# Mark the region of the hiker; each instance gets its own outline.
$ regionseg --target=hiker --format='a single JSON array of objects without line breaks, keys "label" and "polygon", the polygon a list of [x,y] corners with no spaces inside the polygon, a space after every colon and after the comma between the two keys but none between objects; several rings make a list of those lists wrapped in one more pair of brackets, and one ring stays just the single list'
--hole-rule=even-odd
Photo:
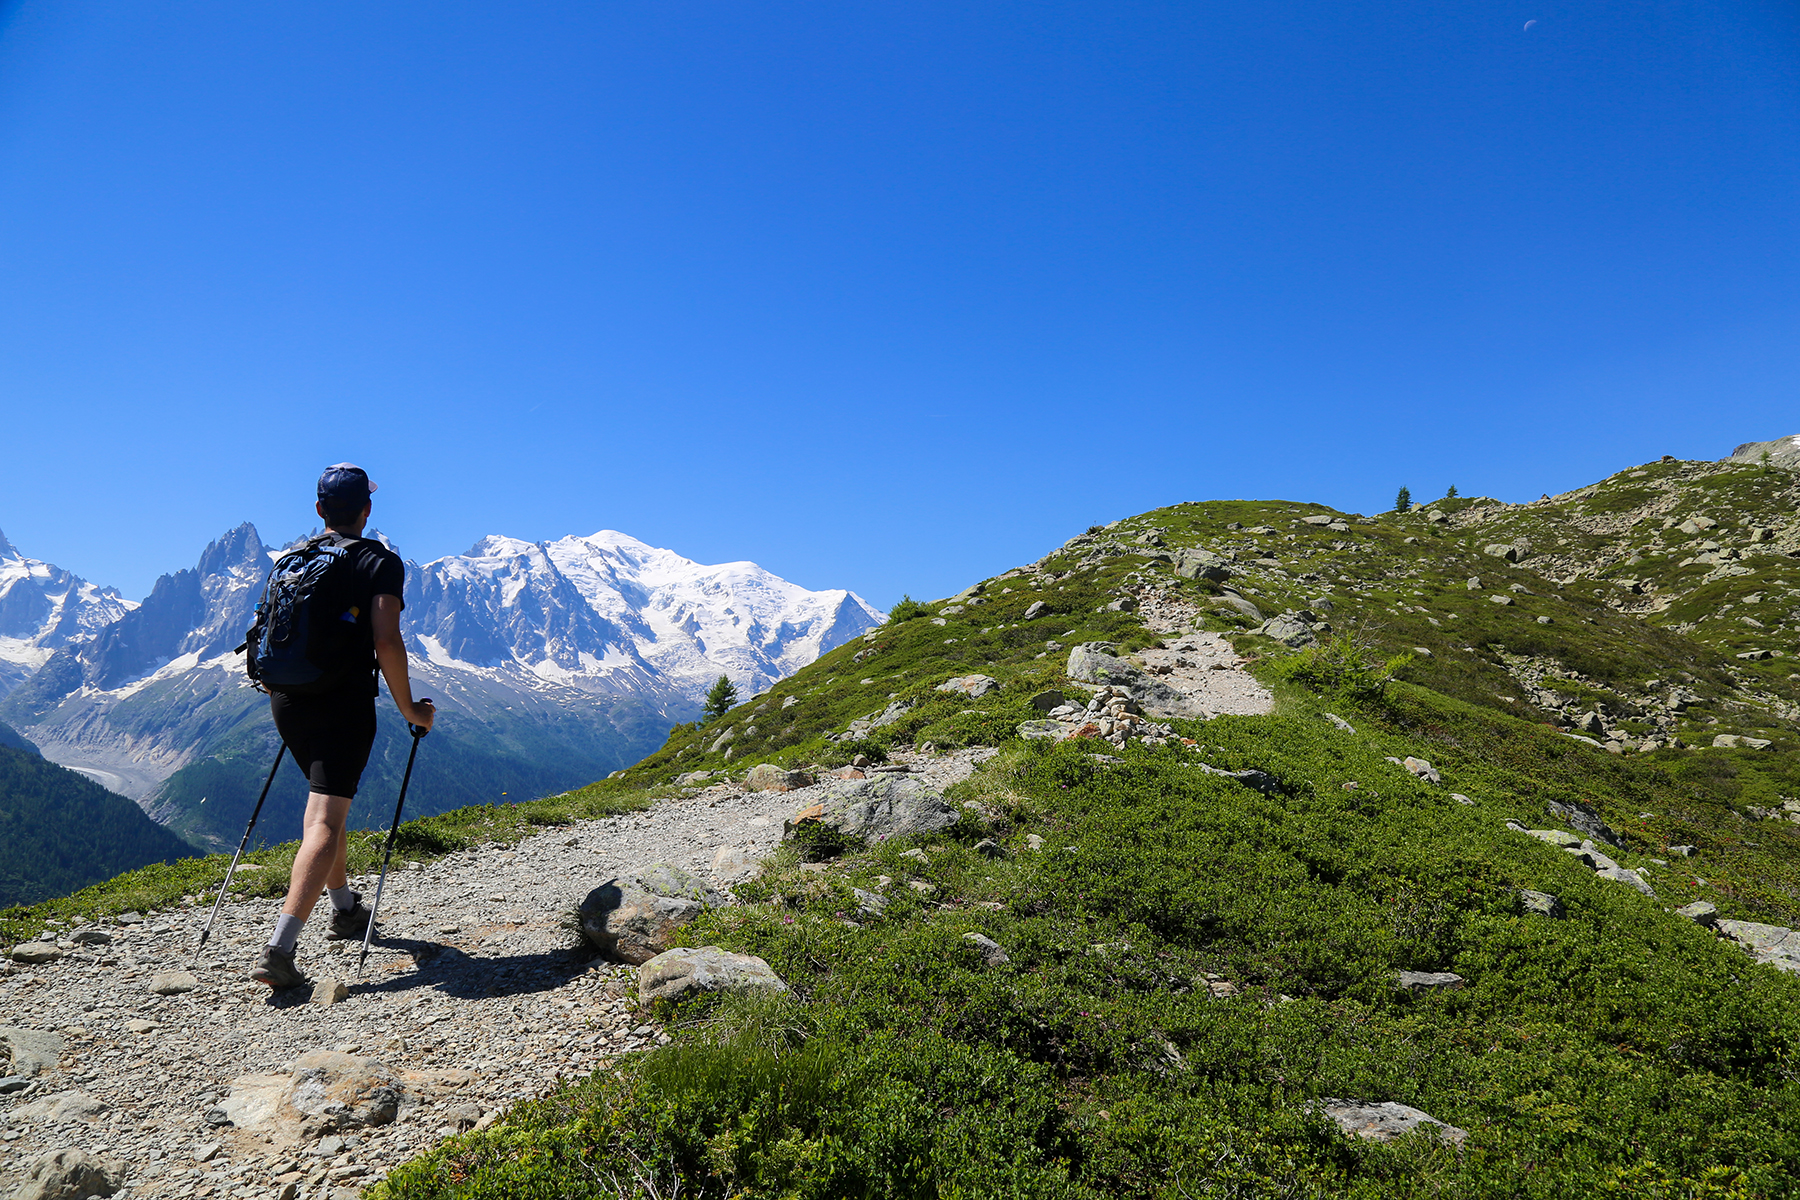
[{"label": "hiker", "polygon": [[329,939],[363,938],[371,913],[347,884],[345,823],[376,733],[377,669],[406,722],[429,730],[436,713],[430,700],[413,700],[405,646],[399,629],[404,577],[403,560],[377,541],[360,537],[371,513],[374,484],[360,467],[342,462],[325,469],[318,481],[316,510],[328,529],[315,542],[343,549],[321,577],[307,604],[313,620],[307,637],[322,641],[334,634],[338,665],[315,682],[297,686],[266,681],[274,721],[286,746],[310,781],[301,845],[295,857],[285,903],[251,977],[275,989],[309,983],[293,962],[297,937],[324,888],[332,905]]}]

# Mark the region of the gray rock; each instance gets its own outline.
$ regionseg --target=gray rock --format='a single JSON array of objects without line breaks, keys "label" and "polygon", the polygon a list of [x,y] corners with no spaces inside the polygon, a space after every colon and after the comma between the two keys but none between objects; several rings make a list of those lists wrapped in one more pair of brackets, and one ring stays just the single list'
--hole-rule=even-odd
[{"label": "gray rock", "polygon": [[1575,829],[1617,848],[1623,848],[1622,838],[1607,826],[1596,811],[1578,802],[1547,801],[1546,808],[1548,813],[1563,820]]},{"label": "gray rock", "polygon": [[1327,1098],[1319,1103],[1324,1112],[1347,1134],[1379,1142],[1392,1142],[1415,1130],[1427,1129],[1441,1139],[1460,1145],[1468,1138],[1468,1131],[1447,1124],[1418,1109],[1395,1102],[1368,1102]]},{"label": "gray rock", "polygon": [[1355,734],[1356,730],[1346,720],[1335,714],[1327,712],[1323,714],[1333,726],[1346,733]]},{"label": "gray rock", "polygon": [[1532,829],[1520,831],[1532,837],[1558,847],[1579,847],[1584,840],[1577,835],[1559,830]]},{"label": "gray rock", "polygon": [[983,934],[972,932],[964,934],[964,939],[973,946],[987,966],[992,967],[999,966],[1010,962],[1010,958],[999,944]]},{"label": "gray rock", "polygon": [[1067,698],[1061,690],[1051,689],[1039,693],[1031,697],[1029,702],[1038,712],[1047,713],[1067,703]]},{"label": "gray rock", "polygon": [[1282,614],[1268,619],[1255,632],[1294,648],[1300,648],[1313,644],[1317,640],[1310,626],[1292,615]]},{"label": "gray rock", "polygon": [[1441,774],[1427,761],[1409,756],[1402,761],[1403,768],[1414,776],[1431,783],[1441,783]]},{"label": "gray rock", "polygon": [[666,950],[675,932],[709,908],[723,906],[724,898],[703,879],[687,871],[661,862],[626,871],[591,890],[579,908],[582,935],[593,947],[614,960],[640,965]]},{"label": "gray rock", "polygon": [[1716,748],[1742,748],[1754,750],[1767,750],[1773,745],[1770,740],[1741,735],[1719,734],[1713,738],[1711,745]]},{"label": "gray rock", "polygon": [[0,1029],[0,1042],[5,1042],[10,1052],[10,1069],[13,1074],[30,1077],[55,1067],[65,1048],[64,1038],[52,1032],[3,1025]]},{"label": "gray rock", "polygon": [[1720,933],[1743,946],[1756,960],[1789,972],[1800,972],[1800,932],[1790,928],[1745,921],[1719,920],[1716,926]]},{"label": "gray rock", "polygon": [[1697,901],[1675,909],[1675,915],[1683,917],[1709,928],[1714,928],[1718,925],[1717,905],[1707,901]]},{"label": "gray rock", "polygon": [[21,1075],[11,1075],[0,1078],[0,1095],[5,1095],[23,1091],[31,1085],[31,1081],[28,1077]]},{"label": "gray rock", "polygon": [[39,941],[20,943],[11,951],[11,957],[14,962],[33,965],[39,965],[53,962],[61,958],[63,953],[53,942]]},{"label": "gray rock", "polygon": [[1255,604],[1239,593],[1230,589],[1225,589],[1217,596],[1218,601],[1239,612],[1253,621],[1260,622],[1264,620],[1262,612]]},{"label": "gray rock", "polygon": [[1102,606],[1099,611],[1128,612],[1136,611],[1138,607],[1138,602],[1135,597],[1125,596],[1113,600]]},{"label": "gray rock", "polygon": [[1645,895],[1654,898],[1656,894],[1651,886],[1636,870],[1616,865],[1595,871],[1598,877],[1625,884]]},{"label": "gray rock", "polygon": [[1302,518],[1302,522],[1308,525],[1322,527],[1329,525],[1338,518],[1325,514],[1314,514]]},{"label": "gray rock", "polygon": [[865,780],[833,782],[820,802],[799,812],[785,824],[785,836],[791,836],[797,824],[816,820],[846,836],[874,844],[896,836],[933,833],[955,824],[961,812],[918,781],[905,775],[883,774]]},{"label": "gray rock", "polygon": [[877,893],[858,888],[852,887],[851,892],[857,903],[857,911],[866,918],[873,919],[883,916],[888,903],[885,897]]},{"label": "gray rock", "polygon": [[21,1120],[46,1120],[55,1124],[78,1119],[92,1121],[108,1111],[109,1105],[101,1099],[80,1091],[70,1090],[47,1095],[13,1110],[11,1117]]},{"label": "gray rock", "polygon": [[1059,740],[1070,728],[1062,722],[1050,719],[1022,721],[1017,728],[1018,735],[1025,739]]},{"label": "gray rock", "polygon": [[747,790],[784,792],[808,786],[814,781],[805,772],[788,769],[771,763],[762,763],[752,767],[745,777],[744,785]]},{"label": "gray rock", "polygon": [[70,940],[81,945],[107,946],[113,943],[113,935],[106,931],[98,929],[86,929],[74,933]]},{"label": "gray rock", "polygon": [[1739,445],[1729,457],[1729,461],[1735,461],[1756,464],[1761,463],[1763,454],[1768,453],[1770,464],[1800,470],[1800,434],[1764,442],[1753,442]]},{"label": "gray rock", "polygon": [[677,786],[693,786],[704,782],[713,776],[715,772],[702,770],[682,774],[677,776],[674,781]]},{"label": "gray rock", "polygon": [[349,997],[349,988],[345,981],[327,978],[322,978],[314,983],[310,1002],[323,1005],[334,1005],[346,1001]]},{"label": "gray rock", "polygon": [[1501,558],[1509,562],[1519,562],[1524,556],[1523,552],[1517,545],[1495,544],[1488,544],[1483,547],[1483,553],[1489,556]]},{"label": "gray rock", "polygon": [[1422,972],[1402,970],[1397,973],[1397,988],[1414,993],[1461,990],[1465,982],[1463,977],[1450,972]]},{"label": "gray rock", "polygon": [[732,953],[714,945],[695,949],[670,949],[641,964],[638,974],[640,1003],[658,1003],[701,992],[752,990],[770,992],[787,992],[788,987],[765,961],[755,956]]},{"label": "gray rock", "polygon": [[1233,576],[1223,557],[1213,552],[1198,548],[1190,548],[1180,552],[1175,561],[1175,571],[1177,575],[1187,578],[1225,582]]},{"label": "gray rock", "polygon": [[154,975],[149,984],[149,990],[156,995],[174,995],[195,991],[199,986],[199,980],[192,974],[181,971],[166,971]]},{"label": "gray rock", "polygon": [[967,676],[952,678],[939,685],[936,690],[942,692],[960,693],[972,699],[982,697],[1002,689],[999,681],[985,675],[976,674]]},{"label": "gray rock", "polygon": [[1685,844],[1676,844],[1669,847],[1669,852],[1681,857],[1690,857],[1697,853],[1697,847]]},{"label": "gray rock", "polygon": [[1558,897],[1548,893],[1522,888],[1519,893],[1522,907],[1528,912],[1559,919],[1564,916],[1564,909]]},{"label": "gray rock", "polygon": [[1044,844],[1044,840],[1041,835],[1030,833],[1025,838],[1027,849],[1033,851],[1041,851]]},{"label": "gray rock", "polygon": [[127,1168],[125,1161],[101,1157],[86,1150],[67,1148],[42,1155],[31,1164],[24,1180],[12,1194],[12,1200],[84,1200],[112,1195],[123,1186]]},{"label": "gray rock", "polygon": [[1046,601],[1038,600],[1032,602],[1025,611],[1022,619],[1027,621],[1036,619],[1047,611]]},{"label": "gray rock", "polygon": [[897,721],[914,706],[911,702],[895,700],[882,713],[870,719],[869,725],[871,729],[884,727]]},{"label": "gray rock", "polygon": [[1121,688],[1147,712],[1162,718],[1204,716],[1204,711],[1184,694],[1150,676],[1132,664],[1109,653],[1117,647],[1112,643],[1098,642],[1078,645],[1071,650],[1066,670],[1071,678],[1080,682],[1110,685]]},{"label": "gray rock", "polygon": [[[337,1051],[319,1050],[300,1055],[289,1078],[252,1076],[232,1083],[232,1094],[225,1106],[235,1126],[257,1130],[266,1123],[296,1130],[305,1141],[350,1129],[389,1124],[396,1119],[404,1093],[400,1079],[386,1064],[374,1059]],[[256,1085],[271,1082],[283,1085],[279,1103],[272,1111],[264,1107],[270,1092]]]},{"label": "gray rock", "polygon": [[1618,868],[1619,864],[1599,850],[1591,840],[1584,840],[1579,847],[1571,848],[1565,847],[1565,852],[1583,862],[1598,873]]},{"label": "gray rock", "polygon": [[718,736],[709,746],[709,752],[717,752],[730,744],[737,736],[735,729],[727,729]]}]

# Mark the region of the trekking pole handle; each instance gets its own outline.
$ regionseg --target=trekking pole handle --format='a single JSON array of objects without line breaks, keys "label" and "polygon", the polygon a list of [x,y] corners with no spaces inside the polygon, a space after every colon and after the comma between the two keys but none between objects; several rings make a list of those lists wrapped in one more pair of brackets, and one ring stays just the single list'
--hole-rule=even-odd
[{"label": "trekking pole handle", "polygon": [[[425,737],[429,732],[429,728],[408,722],[409,731],[414,739],[419,739]],[[434,702],[428,697],[421,697],[417,703],[424,704],[431,704]]]}]

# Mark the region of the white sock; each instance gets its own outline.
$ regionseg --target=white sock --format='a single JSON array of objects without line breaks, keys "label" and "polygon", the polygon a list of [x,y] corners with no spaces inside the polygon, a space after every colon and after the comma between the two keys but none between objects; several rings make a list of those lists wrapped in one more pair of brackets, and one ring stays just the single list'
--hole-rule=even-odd
[{"label": "white sock", "polygon": [[326,888],[332,905],[338,911],[350,911],[355,907],[357,900],[356,895],[347,883],[343,888]]},{"label": "white sock", "polygon": [[278,917],[274,932],[268,944],[286,953],[293,954],[299,934],[304,923],[302,919],[282,912]]}]

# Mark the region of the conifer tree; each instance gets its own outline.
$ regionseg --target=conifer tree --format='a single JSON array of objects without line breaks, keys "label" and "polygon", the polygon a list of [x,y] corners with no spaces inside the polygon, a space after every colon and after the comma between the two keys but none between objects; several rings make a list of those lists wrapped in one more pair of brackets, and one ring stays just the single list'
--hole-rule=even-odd
[{"label": "conifer tree", "polygon": [[1409,489],[1405,486],[1400,486],[1397,496],[1394,511],[1403,513],[1409,511],[1412,503]]},{"label": "conifer tree", "polygon": [[1447,500],[1457,498],[1459,494],[1456,486],[1453,484],[1449,486],[1446,495]]},{"label": "conifer tree", "polygon": [[711,688],[706,697],[703,710],[702,723],[709,723],[725,715],[736,701],[737,695],[736,689],[727,676],[722,674]]}]

